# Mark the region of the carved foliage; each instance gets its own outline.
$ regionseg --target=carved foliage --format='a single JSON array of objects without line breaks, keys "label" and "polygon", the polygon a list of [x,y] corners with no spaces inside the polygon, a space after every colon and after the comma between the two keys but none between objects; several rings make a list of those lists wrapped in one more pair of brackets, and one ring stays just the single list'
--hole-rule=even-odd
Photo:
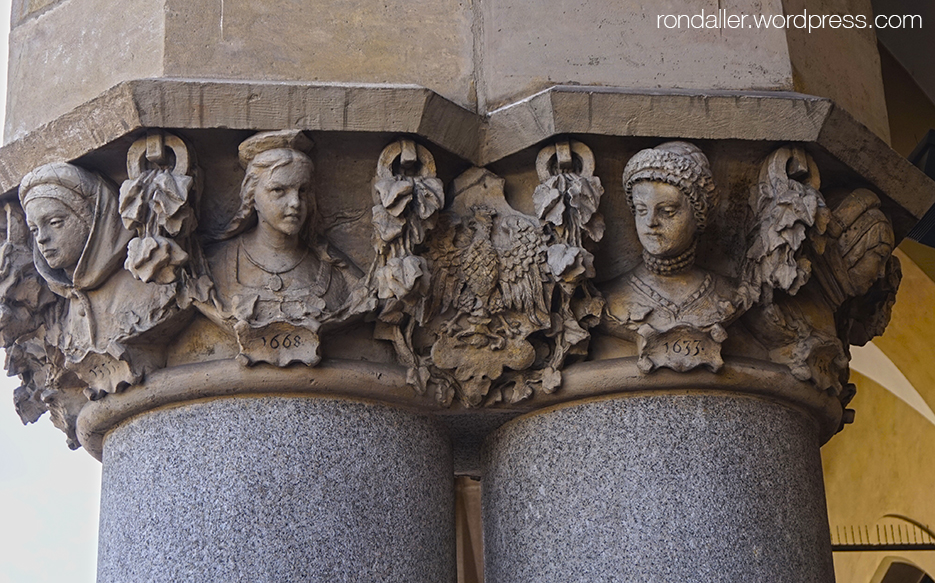
[{"label": "carved foliage", "polygon": [[434,158],[426,148],[410,140],[403,139],[389,145],[382,151],[372,185],[373,203],[372,212],[374,229],[373,242],[375,258],[368,275],[369,283],[380,302],[376,336],[392,342],[401,363],[409,369],[408,382],[421,394],[425,392],[430,375],[412,346],[412,334],[416,325],[424,323],[425,309],[431,278],[427,261],[421,254],[427,234],[435,227],[439,212],[445,202],[443,183],[437,178]]},{"label": "carved foliage", "polygon": [[[37,168],[24,177],[18,194],[25,215],[8,203],[5,208],[6,238],[0,250],[0,339],[7,350],[7,371],[19,375],[23,384],[15,393],[16,408],[25,422],[32,422],[49,409],[54,424],[66,432],[72,447],[78,446],[74,431],[75,420],[87,398],[97,399],[141,380],[147,372],[165,364],[160,347],[188,320],[184,313],[195,270],[189,268],[186,278],[180,278],[180,268],[190,267],[190,259],[201,255],[189,237],[196,226],[188,198],[194,195],[188,149],[178,138],[156,131],[130,148],[129,177],[119,198],[114,186],[102,176],[70,164],[56,163]],[[175,168],[140,169],[148,145],[148,160]],[[169,161],[162,146],[167,140],[174,159]],[[33,237],[26,236],[27,223]]]},{"label": "carved foliage", "polygon": [[865,344],[886,327],[900,277],[898,260],[891,255],[895,242],[891,225],[879,208],[880,201],[873,192],[863,189],[852,190],[831,212],[819,190],[818,172],[813,160],[801,149],[782,148],[768,158],[760,172],[759,195],[750,202],[757,213],[752,245],[747,254],[746,272],[750,303],[756,303],[744,318],[746,325],[767,349],[773,361],[787,365],[795,378],[812,382],[818,389],[831,391],[846,403],[853,394],[848,381],[849,344]]},{"label": "carved foliage", "polygon": [[194,168],[188,148],[177,136],[153,130],[143,139],[137,140],[128,151],[128,179],[121,184],[119,211],[125,227],[137,235],[128,243],[128,254],[125,266],[136,278],[144,282],[167,284],[179,281],[181,268],[191,258],[185,248],[189,247],[190,238],[196,227],[195,213],[190,198],[195,196],[193,173]]},{"label": "carved foliage", "polygon": [[[424,242],[427,232],[434,228],[439,210],[445,205],[443,183],[436,177],[434,158],[426,148],[409,140],[400,140],[386,147],[381,154],[373,184],[373,199],[374,248],[377,258],[373,270],[378,297],[382,300],[394,299],[404,302],[427,291],[428,277],[424,259],[415,253],[415,249]],[[405,309],[412,312],[416,306],[410,305]]]},{"label": "carved foliage", "polygon": [[[590,149],[579,141],[559,141],[541,149],[536,164],[539,183],[530,194],[534,215],[523,214],[507,202],[502,178],[476,167],[455,178],[447,201],[431,152],[410,139],[397,140],[382,151],[371,186],[374,261],[364,275],[322,235],[315,204],[311,141],[299,130],[258,133],[239,145],[245,173],[237,212],[221,232],[199,233],[196,220],[200,189],[194,155],[180,138],[156,130],[133,144],[128,153],[128,177],[118,192],[104,177],[63,162],[40,167],[23,179],[19,206],[7,203],[1,216],[5,236],[0,249],[0,344],[7,349],[7,369],[23,380],[14,400],[23,422],[34,421],[47,410],[75,447],[74,422],[87,398],[101,398],[137,381],[166,362],[161,348],[189,321],[186,311],[194,305],[238,340],[242,363],[318,364],[322,334],[366,313],[376,318],[375,338],[391,341],[411,387],[448,405],[456,398],[467,407],[517,402],[560,389],[563,369],[572,358],[586,358],[594,325],[636,344],[638,368],[647,375],[662,367],[682,372],[704,367],[717,373],[723,364],[721,348],[739,317],[773,361],[788,366],[794,376],[848,400],[853,393],[847,382],[848,345],[865,343],[886,326],[900,277],[893,232],[873,191],[858,189],[825,204],[815,163],[802,148],[782,147],[765,159],[749,199],[749,222],[738,229],[748,244],[738,251],[739,281],[694,264],[699,239],[716,216],[719,196],[707,158],[695,145],[673,141],[638,153],[627,163],[623,183],[642,249],[643,264],[596,290],[594,253],[606,230],[599,208],[603,190]],[[199,243],[202,236],[215,242],[203,252]],[[49,229],[64,223],[74,226],[56,233]]]},{"label": "carved foliage", "polygon": [[598,210],[604,189],[598,177],[594,176],[594,156],[585,144],[575,141],[560,141],[542,149],[537,158],[536,168],[540,184],[533,193],[533,200],[540,224],[546,236],[546,261],[555,285],[555,300],[551,304],[553,310],[548,335],[554,343],[546,367],[541,387],[544,392],[551,392],[558,388],[560,377],[559,372],[569,354],[580,356],[586,355],[590,336],[589,329],[599,323],[604,301],[590,280],[595,276],[592,249],[603,238],[605,225],[603,217]]},{"label": "carved foliage", "polygon": [[522,401],[538,391],[553,392],[561,384],[560,370],[568,355],[586,355],[590,328],[598,322],[603,300],[589,282],[594,273],[591,246],[603,237],[603,220],[597,210],[603,190],[599,179],[593,175],[594,163],[590,149],[577,142],[564,142],[545,148],[539,158],[541,184],[532,195],[538,218],[514,210],[504,199],[503,180],[482,169],[471,169],[455,180],[451,207],[442,212],[442,189],[428,151],[402,140],[385,149],[374,182],[374,243],[377,256],[371,272],[376,295],[381,299],[377,336],[393,341],[400,362],[409,368],[408,382],[421,394],[431,387],[440,403],[449,403],[456,395],[465,406]]},{"label": "carved foliage", "polygon": [[753,229],[750,233],[744,271],[744,287],[750,304],[760,301],[770,302],[773,288],[795,295],[810,276],[811,264],[801,251],[810,229],[814,235],[824,234],[830,214],[819,191],[820,179],[817,167],[812,159],[800,148],[781,148],[771,154],[762,165],[757,186],[751,194],[750,205],[754,213]]},{"label": "carved foliage", "polygon": [[[445,400],[456,394],[468,406],[481,405],[493,386],[500,390],[509,388],[508,400],[517,401],[531,396],[534,386],[543,382],[541,375],[525,372],[532,367],[543,369],[536,348],[529,338],[533,333],[550,328],[549,302],[551,283],[545,262],[546,239],[537,220],[510,207],[503,196],[503,180],[484,170],[471,169],[455,181],[453,207],[444,213],[438,230],[429,241],[428,261],[432,276],[431,302],[428,310],[426,326],[431,338],[430,357],[432,380]],[[558,386],[550,375],[544,381]]]}]

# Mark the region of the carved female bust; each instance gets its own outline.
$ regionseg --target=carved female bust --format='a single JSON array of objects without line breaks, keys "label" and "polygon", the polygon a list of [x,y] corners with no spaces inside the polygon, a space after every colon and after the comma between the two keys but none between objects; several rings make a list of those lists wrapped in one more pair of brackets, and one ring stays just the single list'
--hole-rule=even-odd
[{"label": "carved female bust", "polygon": [[636,341],[639,352],[639,368],[645,373],[664,366],[681,372],[703,365],[715,371],[721,367],[720,345],[726,338],[725,326],[736,317],[737,305],[730,281],[694,265],[698,238],[705,229],[711,209],[717,205],[717,193],[707,158],[696,146],[683,142],[670,142],[637,153],[627,164],[623,177],[628,204],[634,215],[637,234],[643,249],[641,265],[606,286],[603,290],[607,301],[603,326],[610,334]]},{"label": "carved female bust", "polygon": [[53,292],[66,300],[59,312],[53,316],[46,334],[47,340],[63,352],[69,365],[90,386],[92,394],[115,391],[123,386],[138,381],[147,369],[160,364],[151,349],[137,353],[128,345],[149,331],[158,334],[165,327],[155,330],[178,313],[174,287],[140,282],[123,268],[131,233],[124,228],[118,212],[118,200],[115,188],[101,176],[67,163],[55,163],[38,167],[25,176],[20,186],[19,195],[34,242],[34,262],[38,271]]},{"label": "carved female bust", "polygon": [[312,192],[313,164],[309,156],[312,144],[300,131],[278,131],[257,134],[239,145],[240,159],[246,170],[240,193],[240,208],[217,238],[222,241],[206,251],[217,293],[214,309],[205,312],[213,319],[233,328],[240,345],[240,357],[250,364],[262,361],[284,366],[296,361],[311,365],[318,363],[318,332],[321,324],[338,316],[347,300],[351,284],[358,278],[349,266],[338,259],[316,230],[317,211]]}]

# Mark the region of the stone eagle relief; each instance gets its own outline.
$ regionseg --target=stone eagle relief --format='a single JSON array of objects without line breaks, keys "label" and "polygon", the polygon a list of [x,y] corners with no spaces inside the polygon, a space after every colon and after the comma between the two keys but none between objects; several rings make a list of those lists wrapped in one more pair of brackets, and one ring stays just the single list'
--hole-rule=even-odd
[{"label": "stone eagle relief", "polygon": [[[381,303],[379,335],[394,342],[401,362],[409,366],[409,382],[421,395],[431,386],[439,402],[449,404],[456,395],[468,408],[503,401],[514,403],[531,397],[536,391],[553,392],[562,383],[560,370],[568,354],[586,355],[589,328],[597,324],[603,303],[588,281],[593,275],[593,255],[583,246],[601,239],[604,224],[597,210],[603,190],[593,172],[593,156],[584,144],[563,142],[544,149],[539,158],[541,184],[534,196],[539,218],[515,210],[505,200],[502,179],[479,167],[469,170],[454,180],[451,207],[438,213],[444,201],[429,153],[400,142],[385,149],[374,184],[374,217],[377,258],[373,271]],[[419,172],[415,178],[405,176],[407,150],[413,167],[417,159]],[[390,171],[394,158],[400,159],[398,174]],[[415,301],[406,299],[416,290]]]}]

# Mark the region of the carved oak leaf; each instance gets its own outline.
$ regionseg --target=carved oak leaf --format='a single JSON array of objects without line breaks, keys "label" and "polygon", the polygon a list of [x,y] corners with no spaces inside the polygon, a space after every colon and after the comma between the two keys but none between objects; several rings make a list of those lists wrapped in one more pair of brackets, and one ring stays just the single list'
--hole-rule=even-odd
[{"label": "carved oak leaf", "polygon": [[564,212],[564,204],[558,211],[558,223],[555,223],[550,217],[554,214],[554,210],[557,204],[561,202],[562,194],[560,190],[554,186],[560,176],[556,176],[546,182],[536,187],[533,194],[533,200],[537,217],[548,220],[554,224],[561,224],[561,213]]},{"label": "carved oak leaf", "polygon": [[149,236],[142,238],[138,237],[131,240],[127,248],[127,258],[125,262],[125,268],[144,283],[155,282],[161,284],[169,284],[176,281],[179,267],[188,261],[189,255],[173,240],[160,236]]},{"label": "carved oak leaf", "polygon": [[399,179],[394,177],[380,180],[375,183],[374,187],[379,195],[382,206],[393,216],[400,216],[412,199],[413,187],[413,183],[411,179]]},{"label": "carved oak leaf", "polygon": [[147,183],[144,175],[134,180],[127,180],[121,185],[120,192],[119,205],[118,209],[124,225],[129,231],[145,225],[148,212],[148,203],[146,195]]},{"label": "carved oak leaf", "polygon": [[388,243],[393,241],[401,235],[406,225],[405,219],[391,215],[382,205],[375,205],[372,209],[372,221],[376,231],[381,240]]},{"label": "carved oak leaf", "polygon": [[590,220],[581,227],[588,235],[592,241],[598,242],[603,238],[606,227],[604,219],[601,214],[594,214]]},{"label": "carved oak leaf", "polygon": [[556,244],[548,247],[547,252],[547,261],[552,273],[557,276],[562,276],[568,268],[574,264],[577,257],[579,256],[581,249],[577,247],[573,247],[563,244]]},{"label": "carved oak leaf", "polygon": [[559,226],[563,224],[566,207],[561,190],[564,186],[564,179],[562,175],[551,178],[547,183],[541,184],[535,189],[533,196],[537,217],[549,223]]},{"label": "carved oak leaf", "polygon": [[541,386],[543,391],[548,394],[554,393],[561,385],[562,381],[562,377],[561,372],[551,368],[547,368],[542,371],[542,379]]},{"label": "carved oak leaf", "polygon": [[593,255],[581,247],[573,247],[560,243],[547,247],[547,262],[552,274],[557,278],[570,282],[575,282],[583,273],[589,277],[593,275]]},{"label": "carved oak leaf", "polygon": [[379,299],[398,298],[402,299],[415,289],[420,279],[424,282],[419,291],[423,292],[427,289],[428,283],[425,277],[428,273],[428,267],[424,258],[410,255],[402,258],[390,258],[385,265],[376,269],[375,274],[377,283],[378,295]]},{"label": "carved oak leaf", "polygon": [[151,204],[156,217],[156,224],[164,229],[167,234],[174,237],[178,235],[186,224],[191,214],[191,209],[187,205],[188,194],[193,182],[191,177],[184,175],[178,175],[166,170],[159,170],[153,180],[152,200]]},{"label": "carved oak leaf", "polygon": [[441,180],[434,177],[422,177],[413,179],[415,196],[415,209],[420,219],[425,220],[433,216],[444,205],[444,188]]},{"label": "carved oak leaf", "polygon": [[35,423],[48,409],[42,401],[33,398],[33,393],[28,386],[21,386],[14,389],[13,399],[15,411],[24,425],[31,423]]},{"label": "carved oak leaf", "polygon": [[139,177],[124,181],[120,189],[119,211],[125,227],[130,230],[142,228],[148,226],[153,230],[160,227],[170,236],[178,235],[190,217],[191,212],[187,205],[188,193],[193,183],[191,176],[178,175],[164,169],[144,171]]},{"label": "carved oak leaf", "polygon": [[600,199],[603,189],[598,178],[594,177],[584,177],[573,175],[565,179],[570,183],[567,191],[569,204],[578,213],[578,222],[583,225],[589,223],[597,212]]}]

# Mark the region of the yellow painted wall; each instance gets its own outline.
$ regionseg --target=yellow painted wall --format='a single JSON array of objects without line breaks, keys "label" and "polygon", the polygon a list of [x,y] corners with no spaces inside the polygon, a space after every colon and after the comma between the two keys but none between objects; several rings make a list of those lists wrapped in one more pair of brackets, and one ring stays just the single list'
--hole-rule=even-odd
[{"label": "yellow painted wall", "polygon": [[[899,514],[935,527],[935,425],[880,385],[856,373],[851,374],[859,391],[851,405],[857,412],[856,422],[831,440],[822,450],[830,525],[833,534],[839,528],[868,526],[874,537],[877,525],[907,525],[902,520],[887,518],[886,514]],[[931,407],[935,407],[935,283],[905,254],[897,251],[903,264],[903,281],[898,293],[891,323],[885,334],[874,342],[895,364]],[[888,556],[901,556],[929,573],[935,573],[935,552],[844,552],[835,554],[835,567],[838,583],[870,583],[881,562]]]}]

